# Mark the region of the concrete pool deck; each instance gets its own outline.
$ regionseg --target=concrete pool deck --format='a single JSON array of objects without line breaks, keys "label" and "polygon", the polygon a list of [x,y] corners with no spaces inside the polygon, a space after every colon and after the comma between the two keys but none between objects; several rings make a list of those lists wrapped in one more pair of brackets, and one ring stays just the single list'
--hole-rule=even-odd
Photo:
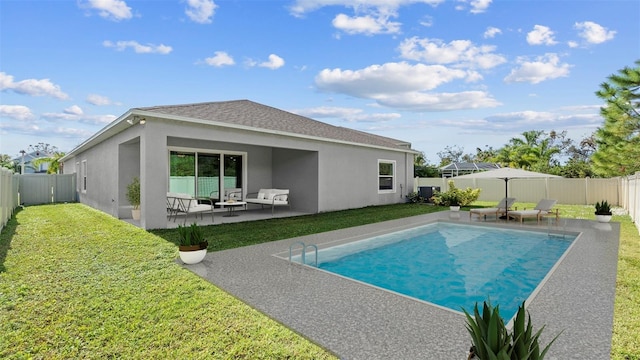
[{"label": "concrete pool deck", "polygon": [[217,252],[209,253],[202,263],[185,267],[251,306],[343,359],[465,359],[471,343],[463,314],[357,282],[300,264],[291,264],[287,261],[290,246],[298,241],[318,245],[355,240],[439,220],[523,229],[580,232],[580,236],[527,305],[535,330],[546,325],[540,340],[544,346],[557,334],[562,332],[547,354],[546,359],[609,359],[610,355],[620,227],[618,223],[601,224],[591,220],[561,219],[559,224],[549,225],[546,220],[537,225],[534,221],[526,221],[524,225],[515,223],[469,220],[468,213],[441,212],[367,225]]}]

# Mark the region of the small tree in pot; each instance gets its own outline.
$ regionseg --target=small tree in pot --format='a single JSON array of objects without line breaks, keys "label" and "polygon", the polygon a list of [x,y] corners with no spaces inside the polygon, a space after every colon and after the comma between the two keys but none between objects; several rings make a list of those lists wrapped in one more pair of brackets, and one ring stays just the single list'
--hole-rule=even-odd
[{"label": "small tree in pot", "polygon": [[193,224],[187,227],[187,226],[178,225],[179,245],[179,252],[181,260],[186,264],[196,264],[203,260],[207,252],[208,242],[203,237],[202,229],[195,223]]},{"label": "small tree in pot", "polygon": [[138,177],[134,177],[133,181],[127,186],[127,190],[126,195],[128,201],[133,207],[132,212],[132,216],[134,220],[140,220],[140,182]]}]

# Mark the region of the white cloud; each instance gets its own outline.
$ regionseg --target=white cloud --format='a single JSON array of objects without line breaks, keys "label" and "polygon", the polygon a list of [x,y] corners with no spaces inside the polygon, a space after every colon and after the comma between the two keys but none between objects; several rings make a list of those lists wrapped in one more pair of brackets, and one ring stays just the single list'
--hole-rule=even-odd
[{"label": "white cloud", "polygon": [[25,106],[19,105],[0,105],[0,117],[5,117],[9,118],[23,121],[30,120],[34,118],[34,116],[29,108]]},{"label": "white cloud", "polygon": [[489,6],[491,4],[492,0],[472,0],[470,3],[472,8],[469,12],[476,14],[485,12]]},{"label": "white cloud", "polygon": [[554,38],[554,32],[548,27],[540,25],[535,25],[533,30],[527,34],[527,42],[531,45],[552,45],[557,44]]},{"label": "white cloud", "polygon": [[17,93],[32,96],[51,96],[61,100],[65,100],[69,98],[67,94],[61,91],[60,86],[54,84],[48,79],[28,79],[14,82],[14,77],[3,72],[0,72],[0,91],[11,90]]},{"label": "white cloud", "polygon": [[485,38],[493,38],[497,35],[502,33],[502,32],[499,28],[493,27],[488,27],[484,33],[483,36]]},{"label": "white cloud", "polygon": [[495,46],[491,46],[485,45],[477,46],[468,40],[455,40],[448,43],[445,43],[438,39],[433,39],[413,37],[405,40],[398,46],[402,57],[406,59],[436,64],[456,64],[471,67],[478,67],[484,69],[492,68],[506,62],[506,60],[502,55],[494,54]]},{"label": "white cloud", "polygon": [[386,34],[399,33],[400,31],[400,22],[393,22],[389,21],[389,17],[380,15],[376,17],[370,15],[364,16],[358,16],[350,17],[344,14],[338,14],[332,22],[334,27],[347,33],[352,35],[357,34],[361,34],[370,35],[388,33]]},{"label": "white cloud", "polygon": [[274,70],[284,66],[285,62],[282,58],[274,54],[270,54],[269,56],[269,60],[261,63],[257,66],[264,67]]},{"label": "white cloud", "polygon": [[317,107],[313,108],[296,110],[292,110],[291,112],[304,116],[316,119],[319,118],[338,118],[350,122],[384,122],[400,118],[402,116],[397,113],[374,113],[372,114],[366,113],[361,109],[355,108],[333,107]]},{"label": "white cloud", "polygon": [[568,41],[567,44],[570,48],[576,48],[580,45],[577,42],[573,41]]},{"label": "white cloud", "polygon": [[445,93],[435,94],[427,92],[454,80],[465,80],[469,78],[469,72],[457,69],[451,69],[441,65],[429,65],[421,64],[411,65],[405,62],[399,63],[388,63],[381,65],[374,65],[358,70],[324,69],[315,78],[316,87],[323,91],[340,93],[360,98],[373,99],[380,105],[413,111],[435,111],[496,106],[500,104],[484,92],[472,91],[460,93]]},{"label": "white cloud", "polygon": [[515,82],[528,82],[534,84],[540,83],[540,82],[561,77],[567,77],[572,66],[566,63],[560,63],[559,57],[555,54],[546,54],[537,58],[531,62],[525,57],[518,58],[519,67],[512,70],[510,74],[503,80],[508,83]]},{"label": "white cloud", "polygon": [[463,79],[468,75],[465,71],[447,68],[439,65],[427,65],[421,64],[411,65],[405,62],[398,63],[388,63],[381,65],[374,65],[358,70],[324,69],[316,76],[315,81],[320,90],[343,93],[358,97],[370,98],[379,94],[405,92],[409,91],[430,90],[445,83],[458,79]]},{"label": "white cloud", "polygon": [[204,24],[212,22],[212,18],[215,14],[215,10],[217,7],[213,0],[186,0],[187,4],[187,7],[185,11],[186,15],[194,22]]},{"label": "white cloud", "polygon": [[487,108],[499,106],[501,103],[497,101],[484,91],[466,91],[457,93],[435,93],[413,92],[402,94],[395,94],[387,96],[382,96],[375,100],[382,105],[402,110],[423,112],[424,111],[449,111],[465,109],[470,109]]},{"label": "white cloud", "polygon": [[395,34],[400,32],[401,23],[390,21],[390,18],[396,18],[400,7],[418,3],[427,4],[435,6],[445,1],[443,0],[369,0],[365,1],[359,0],[297,0],[290,8],[291,14],[297,17],[301,17],[306,13],[311,12],[323,7],[330,6],[340,6],[353,9],[354,15],[339,14],[332,21],[333,26],[337,29],[351,35],[360,34],[370,35],[379,34]]},{"label": "white cloud", "polygon": [[98,106],[113,105],[121,105],[118,103],[116,103],[109,99],[108,97],[96,94],[89,94],[86,99],[86,102],[90,103],[90,104]]},{"label": "white cloud", "polygon": [[75,116],[81,116],[85,113],[84,112],[78,105],[72,105],[72,106],[65,109],[64,108],[64,113],[69,114]]},{"label": "white cloud", "polygon": [[358,0],[296,0],[294,4],[290,8],[291,14],[295,16],[302,16],[307,13],[317,10],[323,7],[332,6],[336,6],[349,7],[360,10],[364,8],[371,9],[389,9],[394,10],[400,7],[418,3],[427,4],[435,6],[445,1],[446,0],[370,0],[366,1]]},{"label": "white cloud", "polygon": [[103,46],[109,48],[114,48],[118,51],[123,51],[128,48],[132,48],[136,53],[156,53],[165,55],[172,52],[172,47],[164,45],[165,44],[155,45],[151,44],[143,45],[135,41],[121,41],[113,42],[107,40],[103,42]]},{"label": "white cloud", "polygon": [[132,18],[131,8],[127,6],[126,2],[121,0],[87,0],[78,4],[82,7],[97,10],[99,15],[104,18],[111,20],[117,21],[124,20]]},{"label": "white cloud", "polygon": [[590,21],[581,22],[575,23],[574,28],[580,31],[579,36],[586,40],[589,44],[599,44],[605,42],[614,38],[616,31],[609,30],[606,28],[596,23]]},{"label": "white cloud", "polygon": [[234,65],[235,63],[234,59],[227,53],[223,51],[216,51],[213,57],[211,57],[205,58],[205,63],[208,65],[216,67],[229,66]]},{"label": "white cloud", "polygon": [[77,105],[74,105],[70,107],[63,110],[63,112],[55,113],[43,113],[42,116],[43,119],[51,121],[65,121],[82,123],[92,125],[104,125],[109,123],[116,119],[117,117],[113,115],[93,115],[85,114],[83,110]]},{"label": "white cloud", "polygon": [[473,14],[477,14],[484,13],[488,8],[493,0],[457,0],[457,4],[454,8],[459,11],[463,11],[467,10],[467,4],[471,9],[468,11]]}]

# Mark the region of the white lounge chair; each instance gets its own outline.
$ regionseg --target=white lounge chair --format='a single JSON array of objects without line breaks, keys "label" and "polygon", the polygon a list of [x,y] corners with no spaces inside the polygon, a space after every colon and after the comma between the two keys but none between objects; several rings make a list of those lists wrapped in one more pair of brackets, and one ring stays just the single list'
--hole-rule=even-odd
[{"label": "white lounge chair", "polygon": [[473,214],[478,215],[478,219],[482,216],[486,222],[487,215],[495,215],[496,219],[501,215],[504,215],[507,209],[509,209],[512,207],[516,200],[515,198],[503,198],[495,207],[487,208],[478,208],[470,209],[469,212],[470,220]]},{"label": "white lounge chair", "polygon": [[541,199],[534,209],[528,210],[516,210],[508,211],[508,216],[517,219],[522,223],[524,218],[536,218],[539,224],[541,218],[547,216],[555,216],[557,224],[559,217],[559,212],[557,208],[554,213],[552,208],[556,204],[557,200],[549,199]]}]

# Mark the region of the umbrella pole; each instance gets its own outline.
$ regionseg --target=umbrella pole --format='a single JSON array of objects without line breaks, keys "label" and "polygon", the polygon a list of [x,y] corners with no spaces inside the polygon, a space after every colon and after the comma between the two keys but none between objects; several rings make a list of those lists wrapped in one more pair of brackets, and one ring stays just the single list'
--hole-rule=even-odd
[{"label": "umbrella pole", "polygon": [[509,180],[506,176],[505,179],[505,213],[506,221],[508,222],[509,220],[508,209],[507,205],[508,201],[507,202],[508,194],[508,180]]}]

